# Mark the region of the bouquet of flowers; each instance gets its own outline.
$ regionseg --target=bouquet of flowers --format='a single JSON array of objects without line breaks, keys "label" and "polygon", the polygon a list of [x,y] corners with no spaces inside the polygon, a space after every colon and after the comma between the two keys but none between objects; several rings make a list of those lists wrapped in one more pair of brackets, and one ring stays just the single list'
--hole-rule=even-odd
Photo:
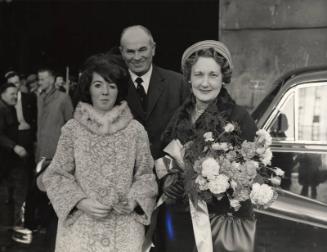
[{"label": "bouquet of flowers", "polygon": [[250,200],[254,206],[266,208],[277,198],[276,188],[281,182],[281,178],[285,173],[279,168],[269,166],[272,157],[272,153],[270,149],[271,139],[269,133],[262,129],[258,130],[255,138],[253,142],[247,141],[242,141],[239,137],[238,127],[231,123],[227,123],[224,128],[223,132],[214,139],[213,132],[206,132],[203,136],[201,146],[205,146],[196,153],[189,153],[194,158],[193,167],[186,171],[185,182],[185,188],[193,200],[202,199],[206,202],[210,202],[215,197],[219,200],[226,196],[229,200],[230,205],[236,212],[240,209],[242,201]]}]

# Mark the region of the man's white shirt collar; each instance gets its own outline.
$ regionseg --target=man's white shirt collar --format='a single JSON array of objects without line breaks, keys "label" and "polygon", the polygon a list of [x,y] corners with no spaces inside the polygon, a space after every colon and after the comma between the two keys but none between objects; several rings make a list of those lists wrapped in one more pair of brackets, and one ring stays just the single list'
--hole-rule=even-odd
[{"label": "man's white shirt collar", "polygon": [[153,68],[151,64],[149,71],[144,74],[145,75],[139,76],[129,70],[129,73],[133,82],[135,86],[136,87],[137,87],[137,83],[135,81],[138,77],[142,78],[143,82],[142,84],[146,93],[148,93],[149,85],[152,73]]}]

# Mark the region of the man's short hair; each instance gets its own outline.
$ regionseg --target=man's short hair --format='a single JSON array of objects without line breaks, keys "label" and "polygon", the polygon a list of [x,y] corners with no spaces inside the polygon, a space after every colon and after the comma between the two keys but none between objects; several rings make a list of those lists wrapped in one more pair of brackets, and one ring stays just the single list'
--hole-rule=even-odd
[{"label": "man's short hair", "polygon": [[150,41],[153,45],[155,43],[151,32],[149,29],[142,25],[134,25],[132,26],[131,26],[124,28],[122,32],[121,31],[120,41],[120,45],[122,45],[122,39],[124,35],[127,31],[131,29],[135,29],[137,28],[142,30],[149,36],[150,40]]},{"label": "man's short hair", "polygon": [[5,83],[1,85],[0,86],[0,95],[2,95],[8,88],[12,87],[17,88],[14,84],[10,83]]},{"label": "man's short hair", "polygon": [[37,71],[37,73],[43,72],[47,72],[52,76],[55,78],[56,77],[56,73],[55,72],[52,68],[48,67],[40,67]]},{"label": "man's short hair", "polygon": [[15,71],[8,71],[7,74],[6,72],[4,76],[6,80],[7,80],[15,76],[18,76],[19,78],[19,74]]}]

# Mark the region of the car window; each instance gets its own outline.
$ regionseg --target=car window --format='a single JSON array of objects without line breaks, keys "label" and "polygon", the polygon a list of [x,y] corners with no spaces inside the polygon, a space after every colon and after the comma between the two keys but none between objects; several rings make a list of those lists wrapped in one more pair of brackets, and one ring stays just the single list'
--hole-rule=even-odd
[{"label": "car window", "polygon": [[327,114],[324,110],[327,106],[327,99],[323,99],[327,94],[327,83],[308,83],[300,86],[297,86],[288,91],[276,106],[269,119],[270,123],[268,129],[273,139],[273,143],[272,148],[273,152],[272,165],[281,168],[286,173],[282,180],[281,187],[294,193],[327,203]]},{"label": "car window", "polygon": [[327,155],[323,153],[302,153],[290,151],[283,152],[273,151],[272,165],[280,168],[286,173],[282,180],[281,186],[284,190],[288,190],[294,193],[307,197],[321,201],[327,204]]},{"label": "car window", "polygon": [[294,112],[294,93],[291,93],[288,97],[283,103],[280,107],[277,114],[273,120],[269,131],[271,135],[275,141],[279,141],[283,140],[290,141],[294,140],[295,136],[294,131],[294,121],[295,117]]},{"label": "car window", "polygon": [[298,119],[298,139],[301,141],[316,141],[323,142],[327,143],[327,114],[324,108],[326,108],[327,104],[327,98],[323,99],[327,94],[327,84],[322,86],[308,86],[299,88],[297,93],[298,99],[297,108],[296,108]]}]

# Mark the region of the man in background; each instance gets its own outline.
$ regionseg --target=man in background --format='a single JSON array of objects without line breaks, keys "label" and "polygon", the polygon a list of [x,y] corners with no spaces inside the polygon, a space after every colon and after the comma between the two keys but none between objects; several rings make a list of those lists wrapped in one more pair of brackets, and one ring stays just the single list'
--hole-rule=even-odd
[{"label": "man in background", "polygon": [[52,159],[54,155],[56,148],[61,132],[61,128],[68,120],[72,118],[73,108],[71,100],[69,96],[65,93],[61,92],[55,88],[55,73],[50,69],[48,68],[38,69],[38,78],[39,82],[40,94],[38,97],[38,117],[37,124],[38,128],[37,133],[37,144],[36,159],[38,163],[43,156],[47,159]]},{"label": "man in background", "polygon": [[190,92],[190,89],[183,80],[182,75],[176,72],[162,68],[153,64],[153,57],[155,56],[156,44],[149,30],[145,27],[140,25],[126,27],[122,32],[120,40],[120,52],[127,66],[130,75],[128,96],[127,101],[136,120],[143,124],[148,133],[152,155],[156,160],[160,155],[160,138],[170,119],[179,106],[181,105]]},{"label": "man in background", "polygon": [[[44,158],[49,161],[53,158],[61,132],[61,128],[68,120],[72,118],[73,112],[73,107],[69,95],[60,91],[55,88],[55,75],[52,69],[48,68],[42,68],[38,70],[38,75],[40,94],[39,93],[37,102],[38,108],[38,117],[37,124],[38,128],[37,133],[37,142],[36,161],[38,162]],[[43,203],[43,209],[42,216],[44,219],[44,224],[47,230],[47,248],[49,252],[55,251],[55,245],[57,225],[57,217],[52,207],[48,205],[48,200],[46,197],[41,204]]]},{"label": "man in background", "polygon": [[[37,113],[36,98],[35,94],[25,93],[27,92],[22,92],[22,83],[20,77],[18,73],[14,71],[9,71],[5,76],[7,83],[11,83],[15,85],[18,91],[17,94],[17,102],[15,105],[16,116],[18,121],[18,130],[17,143],[23,147],[27,152],[27,156],[20,160],[18,165],[20,170],[16,172],[17,176],[21,176],[21,181],[19,185],[20,191],[21,193],[19,201],[23,200],[24,203],[28,194],[29,190],[32,185],[34,168],[35,168],[34,153],[35,149],[34,149],[36,138],[36,125]],[[30,213],[25,211],[25,222],[33,222],[33,217]],[[12,189],[9,188],[9,195],[8,202],[12,201]],[[14,225],[19,227],[26,226],[25,223],[16,222]],[[28,204],[26,202],[26,208],[29,208]]]},{"label": "man in background", "polygon": [[7,83],[0,86],[0,166],[0,182],[4,182],[6,183],[11,195],[9,196],[13,202],[14,206],[14,221],[13,225],[16,227],[22,226],[21,209],[25,200],[27,183],[26,176],[26,171],[22,165],[29,154],[24,147],[19,142],[19,136],[18,129],[19,123],[17,119],[15,106],[17,103],[17,87],[13,84]]}]

